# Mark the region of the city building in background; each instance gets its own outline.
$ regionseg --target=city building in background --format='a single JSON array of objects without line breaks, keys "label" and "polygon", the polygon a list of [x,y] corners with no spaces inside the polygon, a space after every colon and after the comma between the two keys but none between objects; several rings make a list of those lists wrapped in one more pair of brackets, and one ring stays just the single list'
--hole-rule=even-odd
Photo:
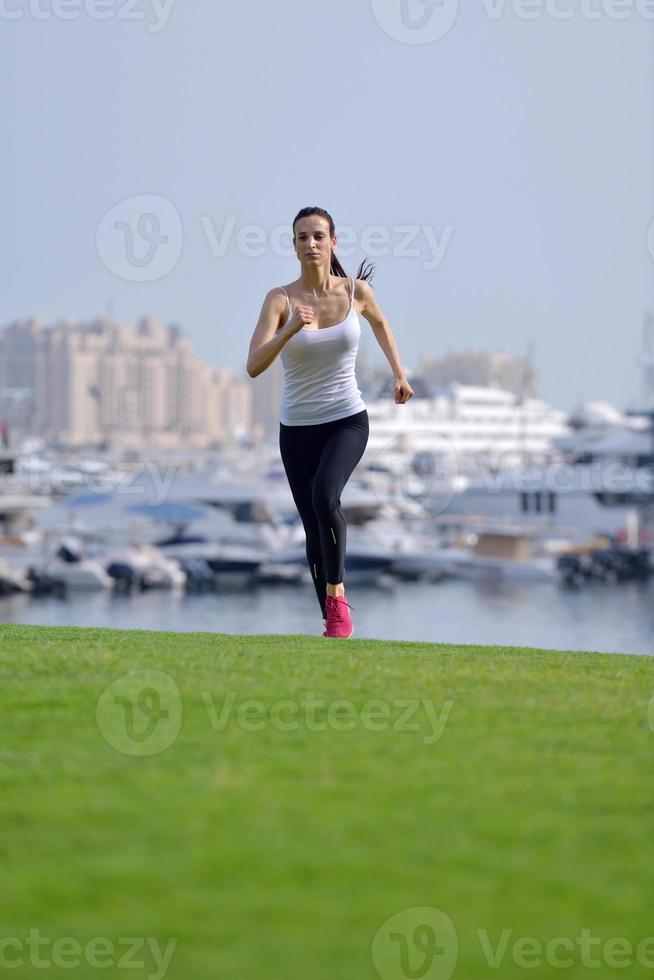
[{"label": "city building in background", "polygon": [[64,320],[50,328],[36,318],[12,323],[0,331],[0,416],[15,437],[40,436],[51,445],[65,447],[91,447],[120,450],[150,446],[157,448],[208,448],[250,433],[252,422],[252,390],[246,378],[236,378],[227,370],[206,364],[195,356],[191,345],[177,325],[163,326],[154,318],[144,317],[135,328],[104,316],[87,323]]},{"label": "city building in background", "polygon": [[[51,327],[35,317],[0,328],[0,422],[15,440],[29,436],[41,437],[49,446],[119,451],[145,449],[208,449],[235,442],[277,442],[284,367],[279,358],[255,379],[200,361],[178,325],[164,326],[153,317],[145,317],[135,326],[118,323],[109,315],[81,323],[66,318]],[[515,357],[503,352],[450,351],[442,358],[423,356],[416,372],[407,369],[415,393],[413,403],[400,415],[393,404],[393,378],[387,363],[373,362],[361,346],[356,363],[357,381],[385,446],[391,434],[424,427],[449,436],[458,425],[467,448],[516,452],[519,443],[527,456],[548,450],[549,438],[562,433],[562,416],[537,402],[538,376],[529,358]],[[476,434],[463,437],[463,430],[473,422]]]},{"label": "city building in background", "polygon": [[525,356],[515,356],[502,351],[489,352],[481,350],[461,351],[449,351],[442,358],[435,358],[425,355],[420,359],[419,373],[427,382],[439,387],[455,383],[475,386],[496,387],[512,393],[520,397],[530,397],[537,398],[539,394],[539,385],[537,372],[530,358]]},{"label": "city building in background", "polygon": [[253,379],[248,378],[252,395],[252,437],[254,441],[259,442],[273,439],[277,436],[279,427],[279,405],[281,400],[284,374],[281,360],[278,356],[267,370]]}]

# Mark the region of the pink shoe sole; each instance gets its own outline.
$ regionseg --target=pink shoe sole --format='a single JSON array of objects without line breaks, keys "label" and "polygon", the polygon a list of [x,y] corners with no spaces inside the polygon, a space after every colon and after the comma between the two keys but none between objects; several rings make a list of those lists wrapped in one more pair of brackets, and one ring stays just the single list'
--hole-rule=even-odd
[{"label": "pink shoe sole", "polygon": [[[348,639],[352,637],[354,632],[354,627],[352,627],[352,631],[348,635],[347,637],[330,637],[328,638]],[[327,637],[327,634],[325,630],[322,635],[323,637]]]}]

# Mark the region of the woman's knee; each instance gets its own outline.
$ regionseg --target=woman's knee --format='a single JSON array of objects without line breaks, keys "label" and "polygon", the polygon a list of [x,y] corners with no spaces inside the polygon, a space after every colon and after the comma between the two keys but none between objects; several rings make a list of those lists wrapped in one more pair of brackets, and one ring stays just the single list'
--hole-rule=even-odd
[{"label": "woman's knee", "polygon": [[321,488],[314,488],[312,496],[312,500],[314,511],[321,522],[325,523],[330,519],[332,514],[340,508],[341,499],[340,494],[337,489]]}]

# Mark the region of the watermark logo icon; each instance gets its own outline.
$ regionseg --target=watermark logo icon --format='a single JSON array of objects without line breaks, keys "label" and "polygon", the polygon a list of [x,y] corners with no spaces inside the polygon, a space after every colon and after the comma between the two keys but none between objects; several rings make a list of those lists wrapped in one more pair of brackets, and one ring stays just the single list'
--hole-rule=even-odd
[{"label": "watermark logo icon", "polygon": [[113,206],[101,219],[96,232],[96,245],[99,257],[107,268],[120,278],[133,282],[151,282],[163,278],[176,266],[181,255],[183,243],[183,229],[180,215],[174,204],[164,197],[156,195],[138,195],[124,200]]},{"label": "watermark logo icon", "polygon": [[458,959],[458,938],[454,924],[446,913],[434,907],[416,907],[402,911],[386,921],[378,931],[372,943],[372,958],[374,966],[382,980],[449,980],[455,970]]},{"label": "watermark logo icon", "polygon": [[182,721],[182,703],[180,691],[174,679],[164,672],[155,669],[134,670],[116,679],[105,688],[98,701],[96,715],[99,728],[107,743],[123,754],[134,756],[147,756],[161,753],[173,743],[179,732]]},{"label": "watermark logo icon", "polygon": [[374,17],[381,28],[390,38],[406,44],[427,44],[432,43],[446,36],[455,24],[458,13],[458,0],[371,0]]},{"label": "watermark logo icon", "polygon": [[431,444],[428,450],[418,448],[410,432],[393,434],[368,454],[366,477],[368,485],[380,503],[386,503],[389,495],[421,505],[433,516],[444,513],[452,503],[461,485],[461,479],[459,459],[452,443],[447,437],[431,432],[430,436]]}]

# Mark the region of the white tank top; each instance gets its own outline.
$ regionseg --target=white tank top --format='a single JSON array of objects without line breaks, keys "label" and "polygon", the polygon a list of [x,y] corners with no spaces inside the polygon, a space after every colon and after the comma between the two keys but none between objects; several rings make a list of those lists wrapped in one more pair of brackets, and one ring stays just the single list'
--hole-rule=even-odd
[{"label": "white tank top", "polygon": [[[354,281],[351,280],[351,304],[346,320],[325,328],[303,327],[287,342],[280,355],[284,369],[284,382],[280,407],[280,421],[285,425],[310,425],[337,420],[362,411],[366,407],[356,381],[355,364],[361,331],[359,319],[354,308]],[[292,315],[290,299],[284,289],[289,311],[285,324]]]}]

